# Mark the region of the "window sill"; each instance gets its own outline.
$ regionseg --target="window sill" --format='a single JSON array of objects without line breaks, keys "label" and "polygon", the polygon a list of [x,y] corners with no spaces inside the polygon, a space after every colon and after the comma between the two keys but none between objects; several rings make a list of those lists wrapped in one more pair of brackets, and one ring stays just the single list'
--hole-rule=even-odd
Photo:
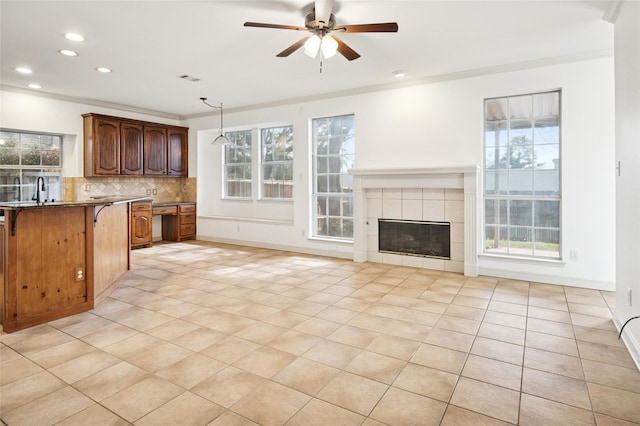
[{"label": "window sill", "polygon": [[251,202],[253,201],[253,199],[249,197],[248,198],[240,197],[222,197],[221,200],[224,201]]},{"label": "window sill", "polygon": [[197,219],[202,219],[224,221],[237,222],[254,223],[268,225],[293,226],[293,221],[289,221],[269,219],[265,219],[242,217],[221,216],[211,215],[199,215]]},{"label": "window sill", "polygon": [[563,266],[567,264],[567,262],[560,259],[538,258],[534,258],[518,256],[511,255],[495,254],[482,253],[478,255],[478,259],[483,259],[495,261],[502,261],[504,262],[533,264],[553,266]]},{"label": "window sill", "polygon": [[327,237],[326,237],[311,236],[306,239],[313,241],[318,241],[330,243],[335,243],[347,245],[353,245],[353,240],[336,239]]},{"label": "window sill", "polygon": [[261,198],[256,201],[264,203],[265,202],[284,203],[293,203],[293,199],[287,198]]}]

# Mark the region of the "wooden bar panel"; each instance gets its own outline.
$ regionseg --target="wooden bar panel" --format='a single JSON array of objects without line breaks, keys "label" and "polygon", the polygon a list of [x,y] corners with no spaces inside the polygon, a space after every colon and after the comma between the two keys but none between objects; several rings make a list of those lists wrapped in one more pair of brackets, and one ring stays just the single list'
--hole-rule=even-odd
[{"label": "wooden bar panel", "polygon": [[[2,308],[0,312],[3,332],[12,332],[92,309],[96,303],[107,297],[128,275],[130,268],[129,221],[130,203],[124,202],[106,205],[85,205],[45,206],[33,208],[4,208],[5,221],[0,230],[0,257],[1,295]],[[15,233],[10,231],[15,223]]]},{"label": "wooden bar panel", "polygon": [[105,207],[100,213],[98,220],[93,229],[93,248],[92,252],[94,300],[96,304],[105,299],[127,274],[130,268],[129,261],[129,238],[128,207],[127,203]]}]

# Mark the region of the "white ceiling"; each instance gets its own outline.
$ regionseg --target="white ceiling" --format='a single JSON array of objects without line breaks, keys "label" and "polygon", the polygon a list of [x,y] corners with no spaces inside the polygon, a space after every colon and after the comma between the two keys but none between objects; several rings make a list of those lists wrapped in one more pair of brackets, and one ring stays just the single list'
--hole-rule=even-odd
[{"label": "white ceiling", "polygon": [[[333,93],[349,93],[394,85],[437,80],[464,75],[613,54],[613,26],[602,18],[618,1],[555,0],[467,1],[380,1],[336,0],[334,11],[338,25],[396,21],[400,27],[398,33],[352,33],[339,36],[363,57],[351,62],[338,55],[324,61],[321,74],[319,60],[309,58],[300,49],[287,58],[276,58],[276,54],[306,34],[294,31],[243,27],[245,21],[304,26],[304,15],[312,9],[312,1],[220,1],[56,1],[0,0],[1,35],[0,80],[4,90],[20,91],[33,81],[43,86],[39,93],[64,98],[78,98],[99,104],[115,104],[174,117],[186,117],[212,113],[198,98],[207,97],[214,105],[224,101],[225,111],[298,99],[318,98]],[[70,42],[63,37],[65,32],[77,32],[87,37],[85,42]],[[20,66],[27,66],[35,70],[32,76],[21,75],[14,70]],[[399,68],[409,73],[401,84],[392,75]],[[66,57],[57,52],[61,49],[72,49],[80,53],[78,57]],[[94,70],[98,65],[114,69],[112,74],[101,74]],[[180,80],[180,74],[200,78],[199,83]]]}]

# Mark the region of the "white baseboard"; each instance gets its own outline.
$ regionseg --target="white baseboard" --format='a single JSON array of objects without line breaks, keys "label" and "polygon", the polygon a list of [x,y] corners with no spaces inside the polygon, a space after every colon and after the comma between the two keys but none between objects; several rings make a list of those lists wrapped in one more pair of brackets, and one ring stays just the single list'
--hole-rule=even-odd
[{"label": "white baseboard", "polygon": [[342,252],[330,249],[319,249],[304,247],[291,246],[268,243],[256,242],[244,240],[239,240],[211,237],[197,236],[197,240],[244,246],[270,249],[284,251],[294,252],[313,255],[345,259],[351,260],[353,256],[351,252]]},{"label": "white baseboard", "polygon": [[[629,352],[639,371],[640,369],[640,343],[636,337],[629,332],[628,324],[624,331],[622,334],[622,340]],[[620,333],[620,330],[623,325],[619,320],[614,310],[614,316],[613,320],[616,328]],[[640,319],[636,319],[632,321],[640,321]]]},{"label": "white baseboard", "polygon": [[494,268],[479,267],[479,272],[480,275],[509,279],[538,282],[543,283],[585,288],[598,290],[611,291],[615,291],[616,287],[615,282],[607,282],[575,278],[544,274],[539,274],[528,272],[524,272],[512,271]]}]

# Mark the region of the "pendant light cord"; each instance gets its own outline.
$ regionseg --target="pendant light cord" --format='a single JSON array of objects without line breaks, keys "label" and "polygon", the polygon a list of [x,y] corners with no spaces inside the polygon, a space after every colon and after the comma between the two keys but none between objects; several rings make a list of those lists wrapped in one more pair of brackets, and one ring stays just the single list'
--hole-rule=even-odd
[{"label": "pendant light cord", "polygon": [[220,121],[220,132],[222,133],[224,127],[223,126],[223,103],[221,102],[220,106],[213,105],[208,103],[207,100],[207,98],[203,97],[200,98],[204,104],[212,108],[220,109],[221,110]]}]

